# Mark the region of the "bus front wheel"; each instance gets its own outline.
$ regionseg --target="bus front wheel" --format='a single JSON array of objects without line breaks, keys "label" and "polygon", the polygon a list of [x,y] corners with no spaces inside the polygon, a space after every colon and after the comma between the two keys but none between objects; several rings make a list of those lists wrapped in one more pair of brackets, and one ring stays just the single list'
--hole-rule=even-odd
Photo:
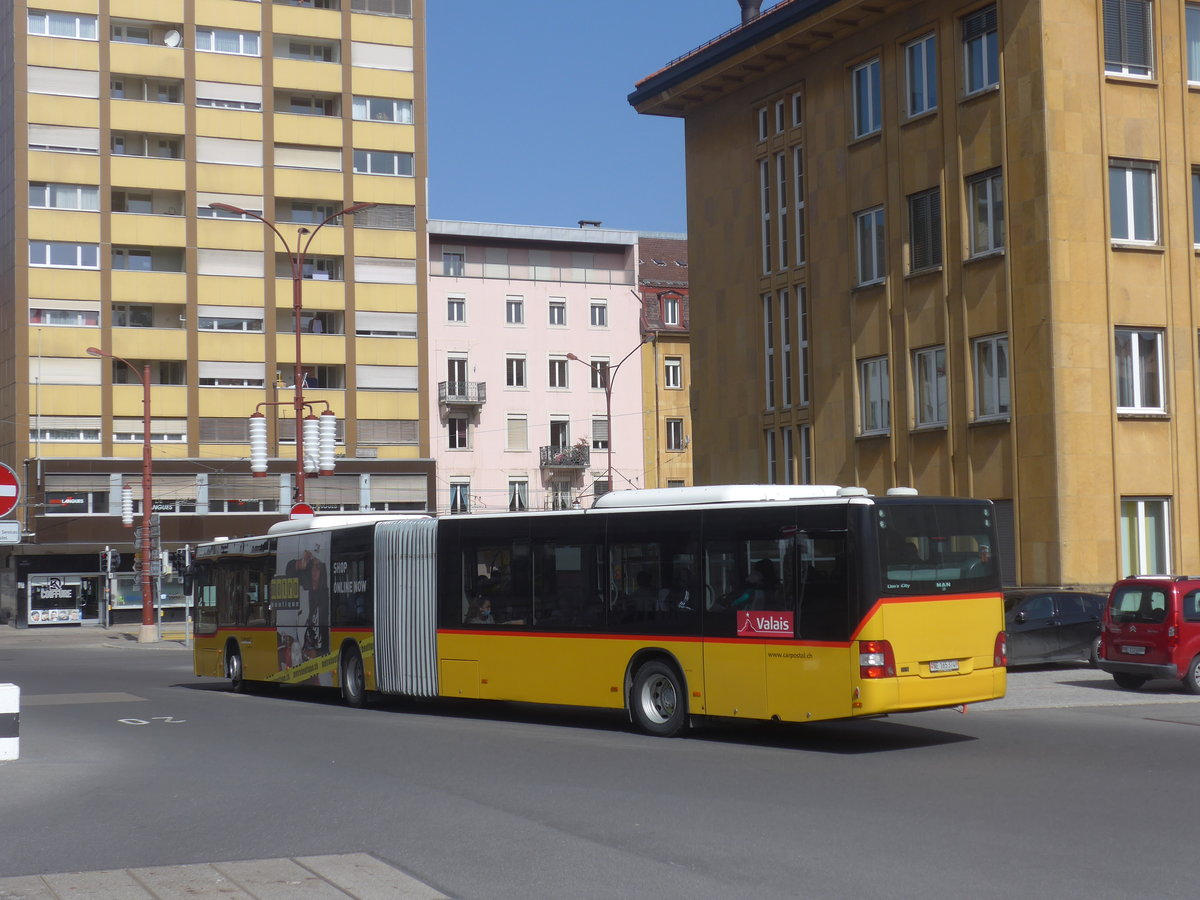
[{"label": "bus front wheel", "polygon": [[647,663],[638,669],[633,682],[630,705],[632,716],[638,728],[648,734],[663,737],[672,737],[682,733],[687,723],[687,704],[681,678],[673,667],[663,662],[655,660]]},{"label": "bus front wheel", "polygon": [[362,658],[357,648],[351,647],[343,652],[339,668],[342,698],[347,705],[353,708],[362,708],[365,704],[366,693]]},{"label": "bus front wheel", "polygon": [[227,650],[226,659],[226,673],[231,683],[231,690],[235,693],[246,693],[246,685],[242,660],[240,652],[236,647],[231,645]]}]

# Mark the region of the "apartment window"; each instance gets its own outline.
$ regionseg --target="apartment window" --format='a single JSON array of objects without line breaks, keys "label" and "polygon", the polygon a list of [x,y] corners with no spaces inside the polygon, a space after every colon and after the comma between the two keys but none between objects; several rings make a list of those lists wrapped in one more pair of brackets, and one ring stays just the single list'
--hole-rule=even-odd
[{"label": "apartment window", "polygon": [[1139,574],[1164,574],[1172,571],[1169,550],[1169,500],[1161,498],[1138,498],[1122,497],[1121,502],[1121,528],[1122,578]]},{"label": "apartment window", "polygon": [[548,383],[550,388],[565,389],[569,388],[568,375],[568,360],[565,358],[551,358],[548,362]]},{"label": "apartment window", "polygon": [[182,81],[150,78],[128,75],[115,75],[110,78],[110,98],[137,101],[167,103],[180,103],[182,95]]},{"label": "apartment window", "polygon": [[29,265],[37,267],[57,267],[95,269],[99,269],[98,245],[51,241],[31,241],[29,243]]},{"label": "apartment window", "polygon": [[768,111],[766,107],[762,107],[756,111],[758,141],[765,141],[768,136]]},{"label": "apartment window", "polygon": [[527,387],[526,378],[526,360],[524,356],[508,356],[506,359],[506,386],[514,388],[523,388]]},{"label": "apartment window", "polygon": [[785,427],[781,429],[783,449],[783,484],[795,484],[795,451],[792,427]]},{"label": "apartment window", "polygon": [[549,423],[550,445],[559,448],[567,448],[570,444],[570,425],[569,420],[563,419],[554,419]]},{"label": "apartment window", "polygon": [[935,188],[909,196],[910,256],[910,271],[917,271],[942,265],[940,206],[940,189]]},{"label": "apartment window", "polygon": [[122,42],[149,45],[151,41],[151,30],[148,25],[130,22],[113,21],[110,26],[111,32],[111,41],[116,42]]},{"label": "apartment window", "polygon": [[607,311],[607,303],[603,300],[592,300],[590,307],[590,325],[593,327],[605,328],[608,326]]},{"label": "apartment window", "polygon": [[793,379],[792,374],[793,351],[791,330],[792,326],[792,312],[790,292],[786,289],[779,291],[780,330],[782,349],[781,367],[782,383],[781,398],[783,407],[788,409],[792,404]]},{"label": "apartment window", "polygon": [[907,97],[908,115],[912,117],[934,110],[937,106],[937,81],[936,40],[935,35],[931,33],[909,43],[905,48]]},{"label": "apartment window", "polygon": [[803,147],[796,147],[793,152],[794,172],[793,182],[794,186],[795,248],[795,262],[798,266],[806,264],[806,251],[805,247],[806,237],[804,167]]},{"label": "apartment window", "polygon": [[444,251],[442,255],[443,275],[453,277],[462,277],[465,273],[465,254],[461,252]]},{"label": "apartment window", "polygon": [[1186,13],[1186,64],[1187,78],[1190,83],[1200,83],[1200,5],[1189,4],[1185,7]]},{"label": "apartment window", "polygon": [[470,502],[470,481],[451,481],[450,486],[450,514],[467,514],[471,511]]},{"label": "apartment window", "polygon": [[999,75],[997,11],[995,5],[976,11],[962,19],[965,74],[965,93],[969,95],[999,84]]},{"label": "apartment window", "polygon": [[464,416],[452,415],[447,418],[448,448],[452,450],[469,449],[469,438],[468,419]]},{"label": "apartment window", "polygon": [[100,315],[95,301],[36,300],[30,299],[28,323],[34,325],[80,327],[98,327],[100,323]]},{"label": "apartment window", "polygon": [[772,297],[769,293],[762,296],[763,320],[764,374],[764,390],[765,408],[769,410],[775,408],[775,356],[774,313]]},{"label": "apartment window", "polygon": [[353,150],[353,169],[355,173],[391,176],[404,176],[411,177],[413,173],[413,154],[405,152],[391,152],[376,150],[357,150]]},{"label": "apartment window", "polygon": [[[1106,73],[1148,78],[1153,75],[1152,24],[1151,4],[1148,0],[1103,0],[1105,69]],[[1189,51],[1190,47],[1190,32],[1189,28]]]},{"label": "apartment window", "polygon": [[196,28],[196,50],[239,55],[260,56],[260,37],[258,33],[214,28]]},{"label": "apartment window", "polygon": [[228,314],[222,314],[219,307],[207,307],[201,310],[201,314],[198,318],[198,330],[203,331],[226,332],[252,332],[259,333],[263,332],[263,320],[260,313],[249,315],[238,315],[236,309],[231,309]]},{"label": "apartment window", "polygon": [[781,269],[786,268],[789,264],[791,257],[789,242],[789,218],[788,203],[789,193],[787,181],[787,154],[781,153],[776,155],[776,171],[777,185],[776,194],[778,205],[778,253],[779,265]]},{"label": "apartment window", "polygon": [[412,0],[351,0],[350,7],[352,11],[387,16],[412,18]]},{"label": "apartment window", "polygon": [[808,373],[809,359],[809,330],[807,296],[806,286],[801,285],[796,287],[796,295],[797,307],[796,313],[797,321],[797,367],[798,375],[797,396],[799,405],[803,407],[809,405],[809,377]]},{"label": "apartment window", "polygon": [[548,309],[548,321],[550,326],[566,326],[566,301],[562,299],[550,299]]},{"label": "apartment window", "polygon": [[857,277],[859,286],[880,282],[885,278],[884,260],[885,256],[884,210],[882,206],[855,214],[857,253]]},{"label": "apartment window", "polygon": [[766,482],[770,484],[778,483],[777,475],[776,471],[777,463],[776,440],[774,431],[770,430],[764,432],[766,458]]},{"label": "apartment window", "polygon": [[1155,329],[1117,328],[1115,332],[1115,354],[1118,412],[1135,413],[1165,413],[1163,331]]},{"label": "apartment window", "polygon": [[945,346],[938,346],[915,351],[913,356],[915,403],[915,420],[918,427],[938,426],[947,424],[947,390]]},{"label": "apartment window", "polygon": [[770,192],[771,186],[770,179],[769,164],[768,160],[760,160],[759,165],[759,177],[761,232],[762,272],[766,274],[770,273],[772,265],[771,238],[771,209]]},{"label": "apartment window", "polygon": [[[152,306],[131,304],[114,304],[112,311],[112,326],[117,327],[154,327],[154,310]],[[127,370],[123,365],[120,369],[114,368],[114,373]]]},{"label": "apartment window", "polygon": [[798,427],[799,436],[798,479],[800,484],[811,484],[813,480],[812,465],[812,431],[810,425],[805,424]]},{"label": "apartment window", "polygon": [[465,298],[451,297],[447,299],[447,322],[465,323],[465,312],[466,302]]},{"label": "apartment window", "polygon": [[1008,338],[1005,334],[976,339],[973,343],[973,354],[975,385],[975,420],[1000,419],[1007,418],[1009,414],[1010,392],[1008,349]]},{"label": "apartment window", "polygon": [[148,272],[153,270],[153,251],[148,247],[113,247],[111,252],[112,270],[137,271],[144,271]]},{"label": "apartment window", "polygon": [[664,361],[664,387],[668,389],[682,389],[682,359],[679,357],[666,357]]},{"label": "apartment window", "polygon": [[99,190],[97,186],[32,182],[29,186],[29,204],[31,208],[48,208],[95,211],[99,210]]},{"label": "apartment window", "polygon": [[340,99],[338,95],[319,93],[296,93],[280,91],[276,94],[275,107],[276,112],[300,115],[312,115],[328,117],[340,117]]},{"label": "apartment window", "polygon": [[890,428],[890,387],[887,357],[877,357],[860,361],[859,365],[860,391],[860,434],[865,435],[887,434]]},{"label": "apartment window", "polygon": [[182,159],[182,139],[163,136],[118,132],[111,134],[111,147],[113,155],[178,159]]},{"label": "apartment window", "polygon": [[516,296],[510,296],[506,298],[506,322],[509,324],[524,324],[524,302],[522,297]]},{"label": "apartment window", "polygon": [[665,422],[666,428],[666,449],[669,451],[681,451],[685,449],[683,428],[684,424],[682,418],[667,418]]},{"label": "apartment window", "polygon": [[792,127],[800,127],[803,123],[803,95],[798,92],[792,95]]},{"label": "apartment window", "polygon": [[1113,240],[1154,244],[1158,243],[1157,176],[1157,167],[1155,163],[1127,160],[1111,160],[1109,168],[1111,229]]},{"label": "apartment window", "polygon": [[590,385],[592,389],[603,390],[609,385],[610,366],[610,361],[606,358],[592,358],[589,363],[590,373]]},{"label": "apartment window", "polygon": [[508,483],[509,511],[514,512],[526,511],[528,508],[528,481],[523,479],[519,480],[514,480],[510,479]]},{"label": "apartment window", "polygon": [[784,99],[778,99],[774,105],[775,131],[778,134],[783,133],[786,126],[786,119],[785,115],[786,109],[786,103]]},{"label": "apartment window", "polygon": [[610,435],[609,434],[609,423],[607,418],[596,417],[592,419],[592,439],[591,446],[593,450],[607,450],[609,446]]},{"label": "apartment window", "polygon": [[525,451],[529,450],[528,441],[528,424],[526,415],[517,415],[509,414],[506,419],[506,450],[513,451]]},{"label": "apartment window", "polygon": [[968,196],[971,231],[970,254],[976,256],[1000,250],[1004,247],[1004,207],[1002,175],[998,169],[971,177],[968,181]]},{"label": "apartment window", "polygon": [[39,10],[29,10],[27,21],[29,34],[90,40],[97,40],[97,18],[93,15],[83,15],[71,13]]},{"label": "apartment window", "polygon": [[354,120],[409,124],[413,124],[413,104],[412,100],[356,96],[352,100],[352,114]]},{"label": "apartment window", "polygon": [[673,292],[666,292],[660,298],[663,325],[679,326],[680,322],[680,295]]},{"label": "apartment window", "polygon": [[854,137],[861,138],[878,132],[881,128],[881,103],[880,60],[876,58],[854,68],[852,73],[853,93]]}]

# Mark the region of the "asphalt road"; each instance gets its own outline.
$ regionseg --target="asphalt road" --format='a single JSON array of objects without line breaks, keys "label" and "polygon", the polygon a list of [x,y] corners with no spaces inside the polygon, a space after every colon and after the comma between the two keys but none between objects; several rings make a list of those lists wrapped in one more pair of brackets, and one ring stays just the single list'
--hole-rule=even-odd
[{"label": "asphalt road", "polygon": [[622,715],[511,704],[391,701],[358,711],[342,708],[334,694],[300,689],[269,695],[232,695],[223,682],[193,678],[188,653],[180,645],[142,646],[119,640],[35,644],[0,633],[0,680],[22,685],[20,760],[0,764],[0,876],[326,854],[369,853],[454,898],[921,898],[1042,896],[1064,898],[1196,897],[1193,859],[1199,702],[1164,683],[1135,694],[1116,690],[1108,676],[1087,668],[1055,667],[1011,673],[1009,698],[992,704],[870,721],[791,726],[711,725],[677,741],[633,734]]}]

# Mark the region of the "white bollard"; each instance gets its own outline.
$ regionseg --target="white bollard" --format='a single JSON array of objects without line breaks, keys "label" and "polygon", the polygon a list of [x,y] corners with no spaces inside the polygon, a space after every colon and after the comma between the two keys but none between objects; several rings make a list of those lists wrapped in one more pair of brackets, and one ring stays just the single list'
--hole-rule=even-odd
[{"label": "white bollard", "polygon": [[19,699],[20,691],[19,686],[12,684],[0,684],[0,761],[17,759],[19,755]]}]

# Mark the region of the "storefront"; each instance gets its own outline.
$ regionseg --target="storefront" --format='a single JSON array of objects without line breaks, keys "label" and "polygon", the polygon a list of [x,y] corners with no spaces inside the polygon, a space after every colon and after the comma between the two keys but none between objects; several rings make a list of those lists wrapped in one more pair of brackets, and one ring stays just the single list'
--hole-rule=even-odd
[{"label": "storefront", "polygon": [[100,615],[100,605],[99,576],[72,574],[45,574],[41,575],[30,575],[26,584],[26,595],[28,602],[26,619],[28,626],[72,624],[98,624]]}]

